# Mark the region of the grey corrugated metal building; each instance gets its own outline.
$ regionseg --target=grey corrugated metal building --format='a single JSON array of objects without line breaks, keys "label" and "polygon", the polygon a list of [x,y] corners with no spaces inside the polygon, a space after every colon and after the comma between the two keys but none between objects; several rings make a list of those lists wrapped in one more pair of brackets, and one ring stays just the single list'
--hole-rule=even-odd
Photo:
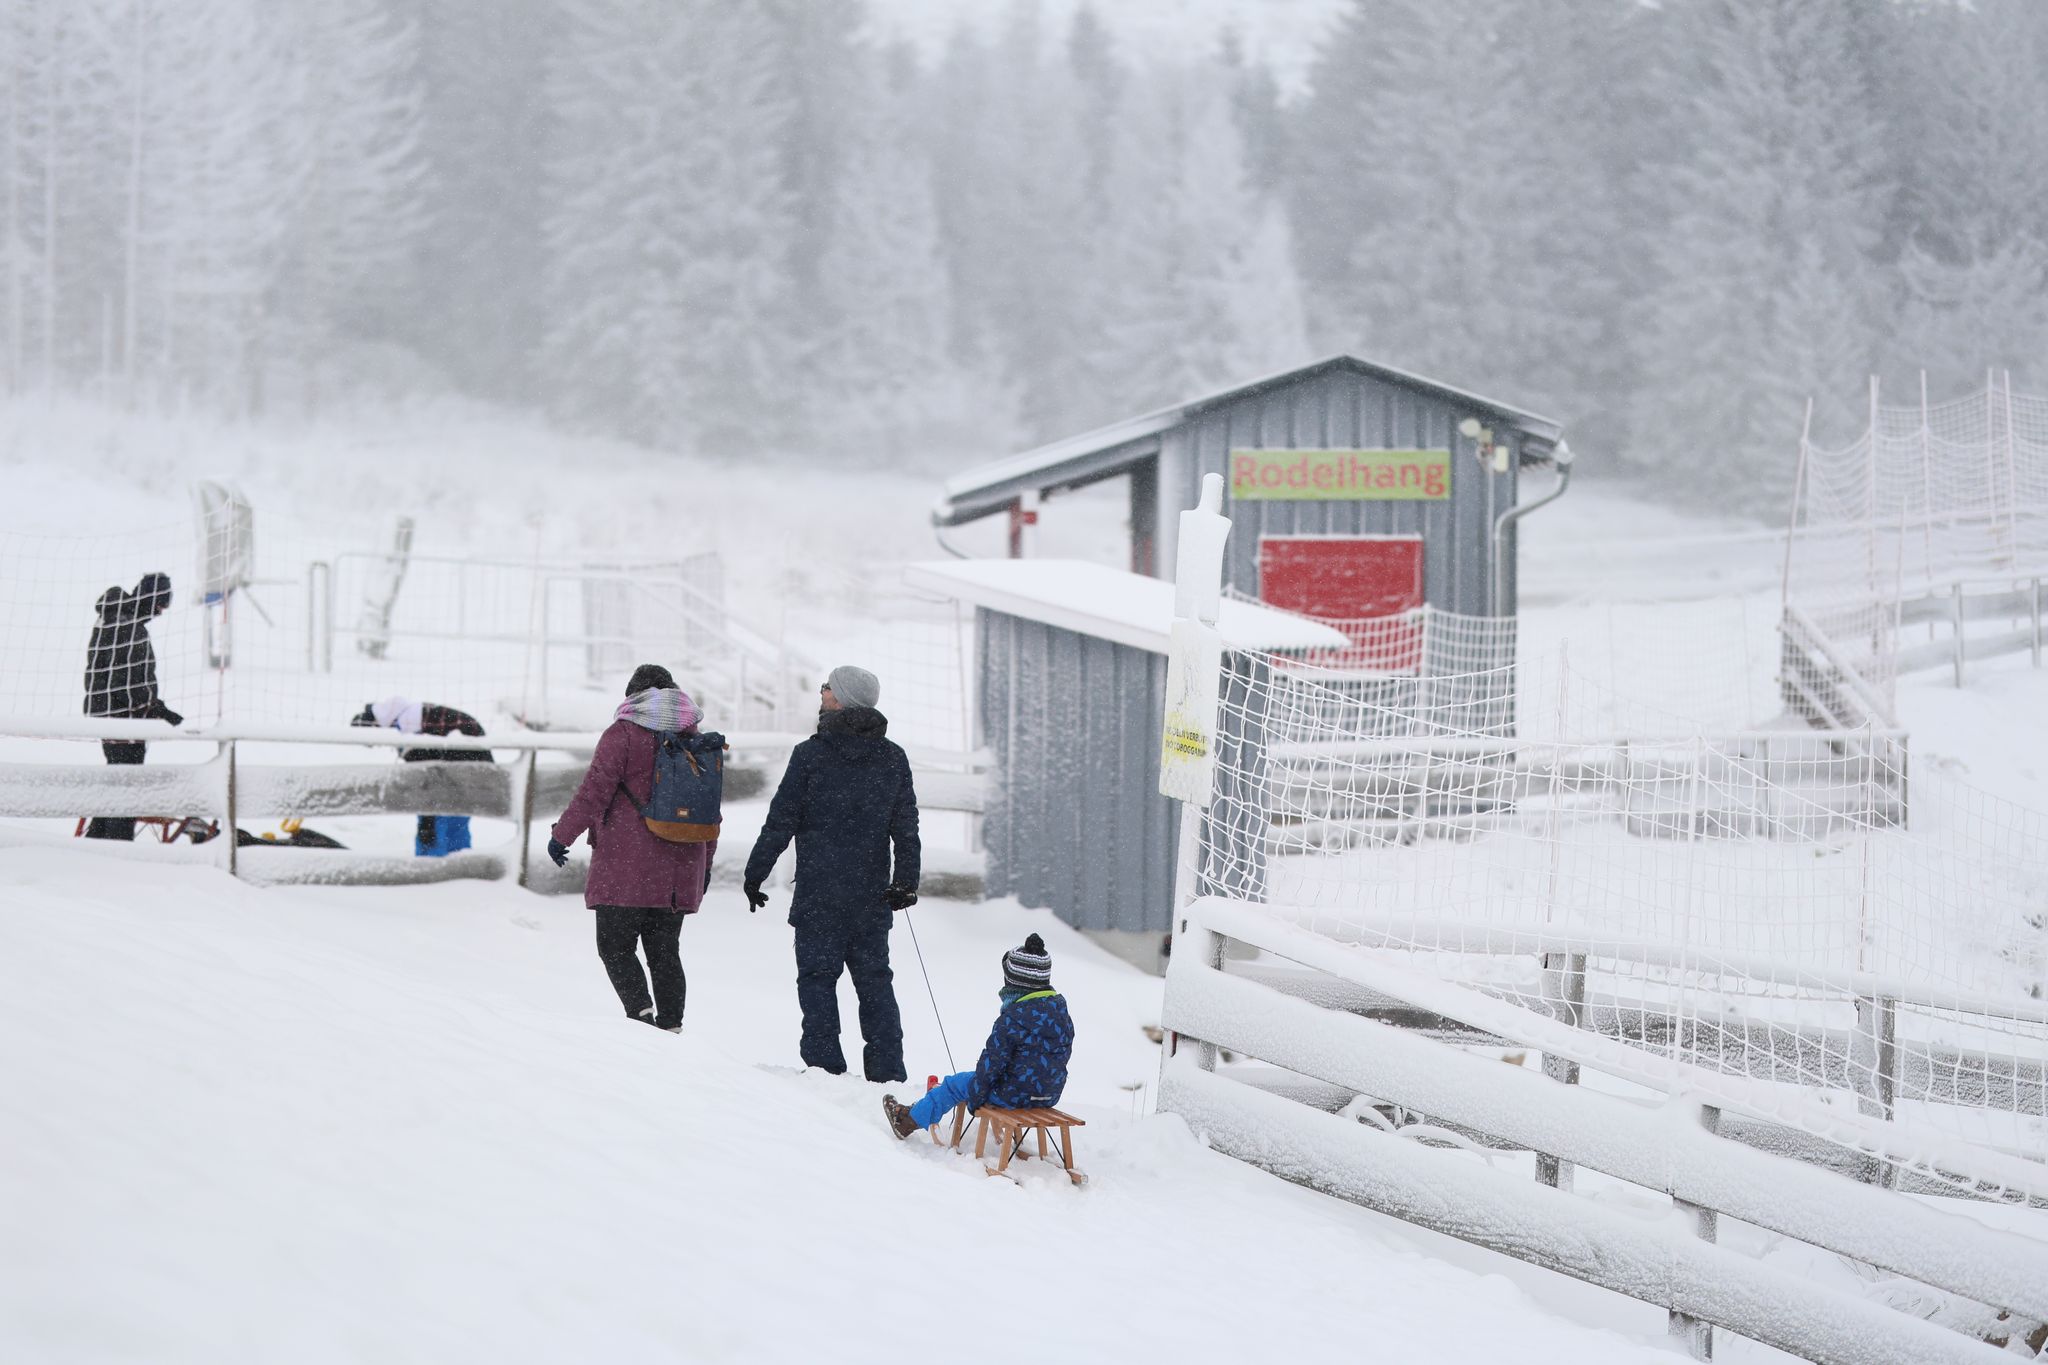
[{"label": "grey corrugated metal building", "polygon": [[[947,481],[932,517],[937,526],[952,526],[1019,508],[1022,500],[1122,477],[1130,481],[1131,569],[1140,573],[1171,576],[1178,511],[1195,504],[1204,473],[1223,474],[1234,524],[1225,576],[1230,585],[1260,598],[1269,597],[1259,580],[1260,541],[1267,536],[1418,536],[1422,539],[1423,600],[1435,608],[1470,615],[1510,615],[1515,608],[1514,525],[1498,519],[1516,504],[1524,467],[1561,461],[1558,422],[1395,368],[1340,355],[980,466]],[[1272,451],[1354,452],[1369,457],[1393,451],[1441,456],[1447,485],[1438,497],[1402,487],[1327,490],[1303,486],[1303,497],[1241,497],[1232,456]]]},{"label": "grey corrugated metal building", "polygon": [[[977,715],[982,740],[994,753],[996,781],[983,825],[988,893],[1050,910],[1082,929],[1162,932],[1170,926],[1177,838],[1175,804],[1158,792],[1172,586],[1166,582],[1074,560],[974,560],[917,565],[907,575],[912,584],[976,606],[978,677]],[[1242,672],[1258,666],[1234,650],[1297,651],[1342,646],[1343,636],[1312,621],[1247,603],[1225,602],[1220,622],[1228,667]],[[1263,876],[1264,828],[1210,828],[1203,839],[1213,888],[1252,896]],[[1247,741],[1226,709],[1218,744],[1241,747],[1231,770],[1248,771],[1240,750]],[[1222,802],[1218,810],[1253,811],[1256,804]]]}]

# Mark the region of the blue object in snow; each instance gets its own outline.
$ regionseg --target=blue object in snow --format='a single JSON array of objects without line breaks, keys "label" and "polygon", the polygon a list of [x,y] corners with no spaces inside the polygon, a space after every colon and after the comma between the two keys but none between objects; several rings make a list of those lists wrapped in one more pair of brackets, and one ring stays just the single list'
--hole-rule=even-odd
[{"label": "blue object in snow", "polygon": [[471,848],[469,816],[421,816],[416,833],[416,855],[423,857],[439,857]]}]

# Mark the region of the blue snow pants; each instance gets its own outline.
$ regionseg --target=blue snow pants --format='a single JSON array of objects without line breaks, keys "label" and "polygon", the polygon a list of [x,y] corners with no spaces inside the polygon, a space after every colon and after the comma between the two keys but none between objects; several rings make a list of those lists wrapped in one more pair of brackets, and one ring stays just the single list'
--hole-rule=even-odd
[{"label": "blue snow pants", "polygon": [[419,857],[439,857],[470,848],[471,842],[469,816],[420,816],[416,828],[415,852]]},{"label": "blue snow pants", "polygon": [[888,954],[892,915],[885,909],[807,915],[794,924],[798,996],[803,1018],[800,1052],[804,1064],[838,1075],[848,1069],[841,1047],[837,985],[842,969],[851,976],[859,1003],[859,1024],[864,1043],[864,1074],[870,1082],[903,1081],[902,1030]]},{"label": "blue snow pants", "polygon": [[965,1100],[975,1073],[971,1070],[953,1074],[943,1078],[938,1084],[910,1106],[910,1112],[920,1128],[928,1128],[937,1123]]}]

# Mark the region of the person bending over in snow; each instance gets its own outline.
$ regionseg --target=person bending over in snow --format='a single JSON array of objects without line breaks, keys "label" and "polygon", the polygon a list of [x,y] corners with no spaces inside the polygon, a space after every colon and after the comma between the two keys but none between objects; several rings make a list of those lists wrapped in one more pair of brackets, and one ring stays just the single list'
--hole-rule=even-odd
[{"label": "person bending over in snow", "polygon": [[1032,933],[1021,947],[1006,952],[1002,959],[1001,1008],[975,1069],[946,1077],[913,1105],[905,1106],[889,1094],[882,1100],[888,1122],[900,1140],[936,1123],[950,1110],[964,1101],[970,1112],[986,1107],[1013,1109],[1054,1106],[1063,1092],[1075,1030],[1064,998],[1050,987],[1050,958],[1039,935]]},{"label": "person bending over in snow", "polygon": [[[405,734],[438,737],[457,735],[482,738],[486,732],[476,718],[456,708],[394,696],[368,704],[351,721],[352,727],[393,728]],[[471,848],[470,821],[467,815],[423,815],[417,817],[415,851],[419,857],[439,857]],[[402,762],[494,762],[494,755],[486,749],[403,748],[399,755]]]}]

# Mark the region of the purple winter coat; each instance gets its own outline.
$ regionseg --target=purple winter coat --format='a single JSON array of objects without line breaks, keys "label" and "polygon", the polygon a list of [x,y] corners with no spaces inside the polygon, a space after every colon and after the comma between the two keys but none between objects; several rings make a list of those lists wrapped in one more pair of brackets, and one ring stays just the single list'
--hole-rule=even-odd
[{"label": "purple winter coat", "polygon": [[695,844],[670,843],[655,836],[646,826],[637,807],[651,794],[657,741],[654,732],[626,720],[617,720],[602,734],[591,765],[576,794],[553,828],[553,837],[566,846],[588,831],[593,855],[585,895],[586,905],[678,909],[690,914],[700,907],[717,841]]}]

